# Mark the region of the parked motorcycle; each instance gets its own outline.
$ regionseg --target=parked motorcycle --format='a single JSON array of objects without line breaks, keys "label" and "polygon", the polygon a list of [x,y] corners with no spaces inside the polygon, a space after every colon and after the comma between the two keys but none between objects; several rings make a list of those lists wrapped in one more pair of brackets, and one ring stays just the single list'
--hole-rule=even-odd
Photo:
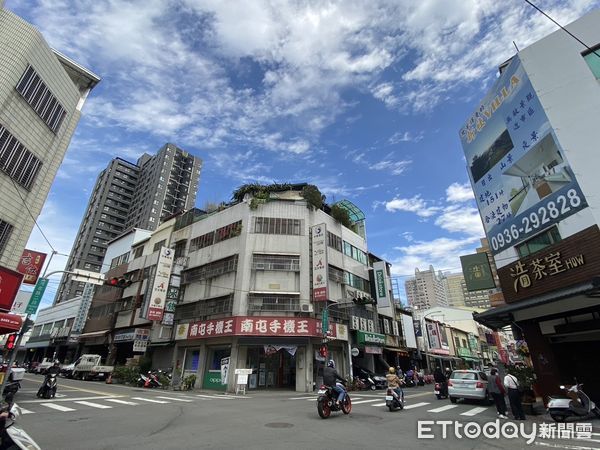
[{"label": "parked motorcycle", "polygon": [[8,417],[4,418],[0,418],[0,448],[5,449],[40,450],[42,450],[33,439],[25,431],[14,425],[16,420],[21,414],[20,408],[13,403],[13,394],[11,391],[6,397],[4,406],[0,410],[1,413],[8,412]]},{"label": "parked motorcycle", "polygon": [[436,382],[434,388],[434,392],[438,400],[445,399],[449,398],[448,397],[448,387],[447,383],[440,383]]},{"label": "parked motorcycle", "polygon": [[569,417],[585,417],[593,413],[600,419],[600,408],[583,392],[582,388],[583,384],[576,384],[568,388],[561,385],[560,389],[566,391],[567,398],[559,398],[551,397],[548,402],[547,411],[555,422],[564,422]]},{"label": "parked motorcycle", "polygon": [[395,389],[388,388],[386,392],[386,406],[388,407],[390,412],[394,411],[397,409],[403,410],[404,406],[404,395],[402,392],[402,396],[399,396]]},{"label": "parked motorcycle", "polygon": [[[352,405],[350,397],[346,391],[343,399],[338,408],[336,401],[339,394],[331,387],[322,384],[318,392],[317,405],[318,414],[323,420],[329,417],[333,411],[341,411],[345,414],[350,414],[352,407]],[[344,386],[340,383],[335,383],[339,387],[344,388]]]},{"label": "parked motorcycle", "polygon": [[138,380],[138,386],[146,388],[151,388],[162,387],[162,383],[159,381],[157,373],[150,371],[145,375],[140,372]]},{"label": "parked motorcycle", "polygon": [[50,372],[46,374],[43,382],[37,393],[37,397],[47,399],[54,398],[56,393],[57,387],[57,373]]}]

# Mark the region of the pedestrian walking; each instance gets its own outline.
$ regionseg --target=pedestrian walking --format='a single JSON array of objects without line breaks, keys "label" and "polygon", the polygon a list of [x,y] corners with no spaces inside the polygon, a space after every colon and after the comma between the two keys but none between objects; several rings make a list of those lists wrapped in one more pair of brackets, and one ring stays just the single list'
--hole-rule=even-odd
[{"label": "pedestrian walking", "polygon": [[511,410],[515,420],[526,420],[522,405],[521,398],[521,394],[519,388],[519,383],[516,377],[511,374],[507,374],[504,378],[504,384],[508,391],[509,402],[511,407]]},{"label": "pedestrian walking", "polygon": [[491,394],[494,400],[499,418],[503,419],[507,419],[506,412],[506,405],[505,398],[506,390],[503,384],[498,375],[498,371],[494,368],[488,378],[488,390]]}]

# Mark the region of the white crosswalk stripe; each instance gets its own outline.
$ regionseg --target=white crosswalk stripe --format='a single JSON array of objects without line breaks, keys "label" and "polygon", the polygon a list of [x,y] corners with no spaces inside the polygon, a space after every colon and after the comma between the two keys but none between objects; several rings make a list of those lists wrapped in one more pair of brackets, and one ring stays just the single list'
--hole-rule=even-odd
[{"label": "white crosswalk stripe", "polygon": [[76,401],[75,403],[81,404],[87,406],[100,409],[109,409],[113,407],[111,406],[105,405],[97,403],[85,401]]},{"label": "white crosswalk stripe", "polygon": [[132,402],[118,399],[106,399],[106,401],[126,405],[138,405],[139,403]]},{"label": "white crosswalk stripe", "polygon": [[468,411],[461,413],[461,415],[466,416],[474,416],[488,409],[489,408],[481,407],[477,407]]},{"label": "white crosswalk stripe", "polygon": [[360,404],[365,403],[370,403],[375,402],[380,400],[378,399],[368,399],[366,400],[352,401],[352,405]]},{"label": "white crosswalk stripe", "polygon": [[437,413],[445,411],[456,408],[460,405],[456,405],[450,404],[451,405],[447,405],[433,409],[427,411],[430,412]]},{"label": "white crosswalk stripe", "polygon": [[132,397],[133,400],[136,400],[148,402],[162,404],[166,404],[170,402],[162,400],[157,400],[146,398],[136,397]]},{"label": "white crosswalk stripe", "polygon": [[429,405],[431,403],[427,402],[420,402],[422,403],[418,403],[410,405],[404,407],[404,409],[410,409],[417,408],[423,406]]},{"label": "white crosswalk stripe", "polygon": [[194,396],[202,398],[214,399],[233,400],[234,398],[212,395],[214,396],[207,395],[197,394]]},{"label": "white crosswalk stripe", "polygon": [[15,403],[14,402],[14,406],[19,408],[21,414],[25,415],[26,414],[33,414],[34,412],[19,406]]},{"label": "white crosswalk stripe", "polygon": [[75,409],[67,407],[54,403],[41,403],[39,404],[48,408],[54,409],[59,411],[66,412],[75,411]]},{"label": "white crosswalk stripe", "polygon": [[308,400],[308,399],[312,400],[316,398],[317,397],[312,396],[308,397],[306,396],[302,396],[304,397],[297,397],[287,399],[289,400]]},{"label": "white crosswalk stripe", "polygon": [[376,407],[386,406],[386,403],[380,403],[376,404],[370,405]]},{"label": "white crosswalk stripe", "polygon": [[178,401],[183,402],[193,402],[193,400],[186,399],[182,398],[172,397],[158,396],[155,398],[159,398],[161,399]]}]

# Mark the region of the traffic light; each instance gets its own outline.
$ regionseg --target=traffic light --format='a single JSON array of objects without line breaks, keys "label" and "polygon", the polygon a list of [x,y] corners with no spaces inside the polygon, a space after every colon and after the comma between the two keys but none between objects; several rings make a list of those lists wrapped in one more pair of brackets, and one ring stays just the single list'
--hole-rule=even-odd
[{"label": "traffic light", "polygon": [[376,300],[375,300],[370,297],[364,296],[362,297],[355,297],[351,300],[357,305],[369,305],[367,304],[375,305],[377,304]]},{"label": "traffic light", "polygon": [[132,281],[122,277],[113,277],[111,278],[106,280],[104,284],[107,285],[120,288],[124,288],[129,287],[132,283]]},{"label": "traffic light", "polygon": [[324,358],[326,358],[328,354],[328,350],[326,344],[325,346],[324,344],[320,346],[319,351],[319,355]]},{"label": "traffic light", "polygon": [[13,333],[8,336],[5,345],[5,350],[13,350],[15,346],[17,335],[17,333]]}]

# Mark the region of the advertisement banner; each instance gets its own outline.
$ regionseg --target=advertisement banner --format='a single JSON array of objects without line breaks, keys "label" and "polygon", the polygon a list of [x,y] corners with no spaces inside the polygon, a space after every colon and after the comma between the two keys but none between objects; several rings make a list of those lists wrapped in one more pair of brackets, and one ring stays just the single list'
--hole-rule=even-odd
[{"label": "advertisement banner", "polygon": [[437,323],[431,322],[426,321],[426,326],[429,343],[429,349],[442,349],[441,345]]},{"label": "advertisement banner", "polygon": [[521,242],[586,207],[587,203],[541,104],[522,66],[519,56],[515,56],[475,112],[459,132],[476,200],[491,250],[494,255]]},{"label": "advertisement banner", "polygon": [[466,255],[460,257],[463,274],[468,292],[474,291],[492,289],[496,287],[491,268],[489,262],[487,253],[474,253],[476,254]]},{"label": "advertisement banner", "polygon": [[150,302],[147,319],[154,321],[160,321],[163,317],[164,309],[173,262],[173,250],[164,246],[161,247],[154,280],[150,294]]},{"label": "advertisement banner", "polygon": [[19,291],[17,294],[12,306],[10,312],[16,314],[26,314],[26,309],[30,301],[32,294],[32,292]]},{"label": "advertisement banner", "polygon": [[43,265],[46,258],[47,254],[33,251],[25,249],[17,267],[17,272],[24,274],[23,283],[26,284],[35,285],[42,270]]},{"label": "advertisement banner", "polygon": [[312,247],[312,253],[313,301],[328,301],[328,273],[327,250],[327,232],[325,223],[311,227]]},{"label": "advertisement banner", "polygon": [[223,385],[227,384],[227,380],[230,362],[230,357],[226,357],[221,359],[221,364],[220,368],[221,372],[221,384]]},{"label": "advertisement banner", "polygon": [[23,274],[0,266],[0,310],[10,311],[17,294],[23,278]]},{"label": "advertisement banner", "polygon": [[377,333],[357,331],[357,341],[358,345],[367,345],[371,346],[378,345],[382,346],[385,345],[385,335]]},{"label": "advertisement banner", "polygon": [[421,337],[423,336],[422,331],[422,325],[420,320],[413,320],[413,326],[416,338],[417,337]]},{"label": "advertisement banner", "polygon": [[390,306],[389,289],[389,285],[386,268],[386,262],[380,261],[373,264],[375,287],[375,291],[377,303],[378,307],[385,307]]}]

